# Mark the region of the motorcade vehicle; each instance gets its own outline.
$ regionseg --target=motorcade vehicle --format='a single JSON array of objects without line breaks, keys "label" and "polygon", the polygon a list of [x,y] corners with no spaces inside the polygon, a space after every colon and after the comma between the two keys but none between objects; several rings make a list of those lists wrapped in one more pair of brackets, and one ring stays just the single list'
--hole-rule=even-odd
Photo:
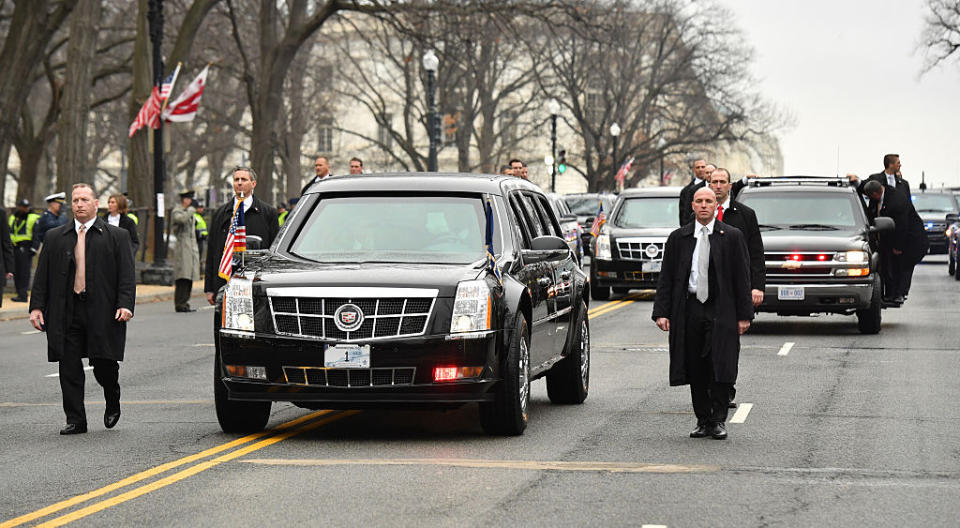
[{"label": "motorcade vehicle", "polygon": [[218,421],[225,432],[253,432],[265,427],[273,401],[288,401],[307,409],[446,408],[478,403],[481,428],[492,434],[521,435],[527,424],[531,381],[546,377],[547,393],[553,403],[583,403],[589,391],[590,342],[585,275],[563,237],[558,221],[541,189],[525,180],[506,176],[410,173],[334,176],[312,186],[288,217],[270,248],[248,255],[216,297],[214,396]]},{"label": "motorcade vehicle", "polygon": [[949,246],[946,231],[949,224],[946,219],[946,215],[960,212],[956,198],[952,192],[946,191],[923,190],[914,192],[911,197],[915,209],[923,221],[925,230],[929,241],[929,247],[928,254],[946,254]]},{"label": "motorcade vehicle", "polygon": [[877,237],[878,233],[892,230],[895,224],[891,218],[879,217],[870,222],[864,202],[853,187],[841,178],[800,176],[796,177],[753,178],[737,197],[739,201],[755,210],[764,243],[766,274],[765,296],[757,311],[774,313],[785,316],[830,313],[856,315],[859,331],[865,334],[875,334],[881,331],[883,303]]},{"label": "motorcade vehicle", "polygon": [[555,193],[547,193],[546,195],[560,223],[561,230],[565,239],[577,258],[578,263],[582,266],[584,253],[583,243],[582,239],[583,229],[577,220],[577,216],[569,208],[562,195]]},{"label": "motorcade vehicle", "polygon": [[590,290],[593,300],[604,300],[609,298],[611,291],[621,294],[626,293],[631,289],[647,289],[656,288],[661,269],[665,244],[670,233],[675,230],[679,204],[680,187],[651,187],[624,190],[619,196],[596,240],[594,255],[590,265]]},{"label": "motorcade vehicle", "polygon": [[[956,280],[960,281],[960,221],[957,214],[947,214],[946,218],[948,226],[945,233],[948,243],[948,273],[954,276]],[[954,190],[953,192],[955,200],[960,201],[960,191]]]},{"label": "motorcade vehicle", "polygon": [[582,244],[585,254],[592,257],[593,239],[593,235],[591,231],[594,219],[600,209],[602,203],[604,215],[608,216],[616,200],[616,196],[612,194],[600,193],[575,193],[564,195],[564,199],[573,213],[577,215],[577,219],[582,229]]}]

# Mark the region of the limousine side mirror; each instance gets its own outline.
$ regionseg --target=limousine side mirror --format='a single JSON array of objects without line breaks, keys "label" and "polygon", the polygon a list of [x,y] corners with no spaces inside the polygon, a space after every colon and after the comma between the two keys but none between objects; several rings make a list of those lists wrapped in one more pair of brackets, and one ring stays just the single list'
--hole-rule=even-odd
[{"label": "limousine side mirror", "polygon": [[578,218],[577,215],[571,213],[571,214],[564,215],[560,217],[560,221],[565,222],[572,222],[577,221]]},{"label": "limousine side mirror", "polygon": [[263,240],[261,236],[255,235],[246,235],[246,246],[247,250],[252,251],[257,251],[262,249]]},{"label": "limousine side mirror", "polygon": [[951,224],[960,221],[960,215],[959,215],[955,213],[951,213],[946,215],[945,219],[947,224]]},{"label": "limousine side mirror", "polygon": [[572,256],[570,249],[566,242],[561,238],[549,234],[544,236],[536,237],[531,244],[531,249],[522,252],[524,262],[529,264],[550,261],[559,261]]},{"label": "limousine side mirror", "polygon": [[892,231],[895,229],[895,222],[892,218],[888,217],[881,216],[874,219],[874,225],[870,229],[871,232],[878,233]]}]

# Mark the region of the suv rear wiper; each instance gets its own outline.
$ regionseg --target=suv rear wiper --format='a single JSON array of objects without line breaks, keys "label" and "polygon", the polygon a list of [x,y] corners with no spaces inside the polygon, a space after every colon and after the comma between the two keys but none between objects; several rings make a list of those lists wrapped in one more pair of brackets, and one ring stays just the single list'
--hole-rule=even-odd
[{"label": "suv rear wiper", "polygon": [[762,224],[758,224],[758,228],[760,229],[773,230],[778,230],[782,229],[782,227],[775,225]]},{"label": "suv rear wiper", "polygon": [[802,230],[837,230],[838,228],[834,226],[822,224],[795,224],[789,226],[789,229]]}]

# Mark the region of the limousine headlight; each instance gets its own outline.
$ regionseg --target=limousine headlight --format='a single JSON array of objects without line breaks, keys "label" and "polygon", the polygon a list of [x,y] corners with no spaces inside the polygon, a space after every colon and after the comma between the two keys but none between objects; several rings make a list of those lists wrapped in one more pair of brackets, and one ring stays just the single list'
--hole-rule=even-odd
[{"label": "limousine headlight", "polygon": [[252,280],[233,276],[227,284],[223,300],[222,321],[222,328],[252,332],[254,331],[254,314],[252,292]]},{"label": "limousine headlight", "polygon": [[454,302],[450,333],[460,333],[487,330],[491,328],[492,311],[491,306],[492,301],[490,289],[485,280],[472,280],[459,282]]},{"label": "limousine headlight", "polygon": [[596,245],[596,259],[612,260],[612,256],[610,242],[610,236],[607,234],[601,234],[597,236]]}]

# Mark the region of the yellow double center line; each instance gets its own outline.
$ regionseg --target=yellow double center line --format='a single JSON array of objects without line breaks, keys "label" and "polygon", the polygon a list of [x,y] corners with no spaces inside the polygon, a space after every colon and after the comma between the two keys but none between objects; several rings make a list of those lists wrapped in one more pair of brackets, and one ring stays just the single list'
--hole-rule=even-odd
[{"label": "yellow double center line", "polygon": [[642,299],[642,294],[637,293],[635,294],[631,294],[619,300],[606,303],[588,310],[588,315],[591,319],[622,308]]},{"label": "yellow double center line", "polygon": [[10,528],[30,522],[131,485],[174,469],[262,438],[269,437],[257,442],[212,459],[200,463],[146,484],[43,523],[37,526],[51,527],[63,525],[167,486],[221,464],[348,416],[355,414],[360,411],[351,411],[336,413],[329,411],[318,411],[282,424],[273,429],[248,435],[180,459],[162,464],[90,492],[82,494],[10,520],[0,523],[0,528]]}]

